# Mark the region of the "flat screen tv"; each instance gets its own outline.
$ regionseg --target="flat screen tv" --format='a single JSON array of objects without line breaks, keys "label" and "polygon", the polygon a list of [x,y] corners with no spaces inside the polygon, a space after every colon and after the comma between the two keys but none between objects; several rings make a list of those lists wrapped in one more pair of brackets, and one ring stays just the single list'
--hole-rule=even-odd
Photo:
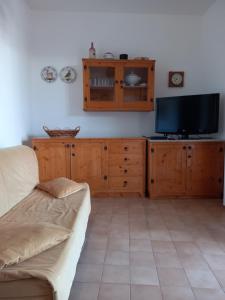
[{"label": "flat screen tv", "polygon": [[180,135],[188,137],[188,135],[201,134],[205,134],[214,133],[218,132],[219,108],[219,104],[220,94],[216,93],[215,94],[193,95],[187,96],[183,96],[160,98],[156,99],[156,132],[166,134],[164,135],[173,134]]}]

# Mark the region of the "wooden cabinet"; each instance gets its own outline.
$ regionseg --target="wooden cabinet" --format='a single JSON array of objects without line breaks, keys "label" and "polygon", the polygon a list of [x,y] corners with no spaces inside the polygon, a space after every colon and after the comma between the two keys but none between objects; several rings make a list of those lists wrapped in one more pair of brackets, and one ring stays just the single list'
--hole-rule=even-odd
[{"label": "wooden cabinet", "polygon": [[107,173],[107,153],[105,149],[105,144],[101,142],[92,142],[81,142],[76,143],[74,148],[72,148],[71,163],[71,179],[78,182],[88,182],[90,186],[91,190],[101,191],[106,189],[107,185],[106,175]]},{"label": "wooden cabinet", "polygon": [[109,186],[110,190],[114,192],[118,191],[123,192],[136,192],[142,196],[144,196],[145,192],[145,184],[146,148],[146,141],[142,139],[138,140],[130,141],[123,140],[125,141],[119,142],[115,140],[109,143],[108,155],[109,165],[108,163],[109,171]]},{"label": "wooden cabinet", "polygon": [[[152,111],[154,108],[154,84],[155,64],[155,60],[115,60],[93,59],[83,59],[83,83],[84,105],[84,110],[89,111]],[[129,84],[127,75],[135,75],[139,76],[139,81],[135,84]]]},{"label": "wooden cabinet", "polygon": [[49,143],[36,142],[32,145],[36,153],[39,165],[39,175],[42,181],[47,181],[53,179],[57,177],[70,177],[70,151],[69,144],[64,143],[60,143],[49,140]]},{"label": "wooden cabinet", "polygon": [[112,139],[73,139],[51,138],[46,139],[33,139],[32,143],[37,155],[39,164],[40,180],[45,181],[61,176],[67,177],[79,182],[86,182],[90,185],[91,191],[93,195],[125,195],[129,193],[145,196],[145,177],[146,155],[146,141],[144,138]]},{"label": "wooden cabinet", "polygon": [[159,196],[172,196],[185,195],[186,191],[186,174],[185,170],[186,166],[186,151],[183,150],[184,144],[182,143],[154,143],[149,145],[150,171],[149,182],[150,192],[152,197]]},{"label": "wooden cabinet", "polygon": [[223,187],[224,151],[224,147],[223,143],[214,143],[211,142],[207,143],[193,143],[187,147],[187,189],[189,194],[192,195],[207,197],[220,197],[223,191]]},{"label": "wooden cabinet", "polygon": [[224,143],[215,141],[206,141],[202,142],[198,141],[174,141],[164,142],[149,142],[148,147],[148,191],[151,198],[184,197],[214,198],[218,198],[222,197],[223,190],[224,150]]}]

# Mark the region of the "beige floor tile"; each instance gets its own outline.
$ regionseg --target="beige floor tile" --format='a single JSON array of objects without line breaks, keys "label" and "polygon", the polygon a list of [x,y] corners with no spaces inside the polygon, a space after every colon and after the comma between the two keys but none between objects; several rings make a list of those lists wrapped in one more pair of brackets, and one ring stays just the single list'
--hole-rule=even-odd
[{"label": "beige floor tile", "polygon": [[149,231],[146,229],[136,229],[134,230],[130,230],[130,239],[148,239],[149,237]]},{"label": "beige floor tile", "polygon": [[188,287],[189,285],[186,275],[183,269],[177,268],[157,268],[159,280],[161,286],[177,286],[177,287],[181,286]]},{"label": "beige floor tile", "polygon": [[189,242],[193,240],[192,236],[189,232],[185,231],[175,230],[170,230],[170,233],[172,241],[180,241]]},{"label": "beige floor tile", "polygon": [[218,243],[214,242],[197,242],[199,241],[196,242],[202,253],[216,255],[225,255],[224,251],[223,250],[219,245]]},{"label": "beige floor tile", "polygon": [[204,257],[210,266],[213,270],[225,270],[225,255],[217,255],[205,254]]},{"label": "beige floor tile", "polygon": [[111,265],[129,265],[129,252],[121,251],[117,251],[109,250],[106,254],[106,256],[105,263]]},{"label": "beige floor tile", "polygon": [[221,286],[225,289],[225,270],[213,270],[213,272],[219,282]]},{"label": "beige floor tile", "polygon": [[135,252],[130,252],[130,265],[133,266],[155,267],[156,266],[155,263],[154,257],[152,252],[140,251],[133,251]]},{"label": "beige floor tile", "polygon": [[99,288],[99,284],[89,283],[85,283],[75,282],[72,287],[70,295],[69,300],[97,300],[98,298]]},{"label": "beige floor tile", "polygon": [[201,252],[197,245],[196,244],[192,242],[188,242],[178,241],[179,242],[174,242],[175,248],[176,246],[177,253],[181,255],[189,254],[193,255],[191,254],[201,254]]},{"label": "beige floor tile", "polygon": [[223,291],[220,289],[200,289],[195,288],[194,290],[193,288],[194,295],[195,293],[196,300],[223,300],[225,299],[225,295]]},{"label": "beige floor tile", "polygon": [[191,270],[186,270],[186,272],[188,279],[190,283],[193,288],[205,288],[218,289],[220,288],[219,284],[217,280],[211,271],[207,270],[202,270],[195,269]]},{"label": "beige floor tile", "polygon": [[91,237],[86,240],[85,248],[95,250],[106,250],[108,239],[105,237],[100,237],[96,238],[91,236]]},{"label": "beige floor tile", "polygon": [[78,264],[77,267],[75,279],[76,282],[93,283],[91,282],[97,283],[101,281],[102,274],[103,270],[103,265],[84,264]]},{"label": "beige floor tile", "polygon": [[181,268],[182,266],[180,262],[177,254],[175,253],[154,253],[155,260],[157,268],[158,267],[177,268]]},{"label": "beige floor tile", "polygon": [[112,239],[113,238],[109,239],[108,245],[108,249],[113,250],[125,251],[129,251],[129,239],[120,239],[122,238]]},{"label": "beige floor tile", "polygon": [[[225,210],[219,201],[211,200],[200,201],[187,199],[182,201],[170,200],[149,201],[149,199],[133,198],[103,198],[92,200],[92,212],[88,226],[87,239],[81,259],[84,264],[78,264],[76,279],[71,292],[71,300],[95,300],[99,291],[99,300],[206,300],[225,300],[224,293],[221,287],[225,290],[225,239],[224,230]],[[107,250],[104,263],[102,259],[105,250]],[[157,269],[154,267],[157,261]],[[193,290],[195,295],[194,299]]]},{"label": "beige floor tile", "polygon": [[162,300],[162,294],[161,296],[160,288],[155,286],[135,285],[131,285],[131,300]]},{"label": "beige floor tile", "polygon": [[157,272],[155,268],[139,267],[137,267],[131,266],[130,269],[131,282],[132,284],[147,285],[153,285],[158,286],[159,284]]},{"label": "beige floor tile", "polygon": [[85,264],[83,263],[92,264],[103,264],[105,259],[105,255],[106,251],[104,250],[96,250],[88,248],[89,249],[84,249],[81,254],[79,262],[80,263]]},{"label": "beige floor tile", "polygon": [[107,283],[117,283],[126,284],[130,284],[130,271],[128,266],[119,266],[105,265],[103,271],[102,282]]},{"label": "beige floor tile", "polygon": [[171,241],[171,237],[168,230],[164,230],[150,229],[150,238],[151,240],[164,241]]},{"label": "beige floor tile", "polygon": [[129,231],[128,229],[124,229],[120,228],[122,229],[111,229],[109,233],[109,238],[112,239],[128,239],[130,238]]},{"label": "beige floor tile", "polygon": [[195,300],[194,294],[193,293],[191,289],[192,288],[184,287],[162,287],[161,291],[162,291],[163,296],[163,300]]},{"label": "beige floor tile", "polygon": [[126,214],[114,214],[112,217],[112,224],[128,224],[128,213]]},{"label": "beige floor tile", "polygon": [[102,284],[100,288],[99,296],[98,300],[130,300],[130,287],[129,285],[111,284]]},{"label": "beige floor tile", "polygon": [[160,253],[176,253],[176,250],[174,245],[173,242],[163,241],[152,241],[152,246],[153,252]]},{"label": "beige floor tile", "polygon": [[201,254],[183,254],[178,256],[180,260],[182,265],[183,265],[184,269],[190,269],[205,270],[209,270],[209,267],[205,259],[204,258]]},{"label": "beige floor tile", "polygon": [[134,252],[139,251],[148,251],[152,252],[151,242],[149,238],[147,239],[130,239],[130,251]]}]

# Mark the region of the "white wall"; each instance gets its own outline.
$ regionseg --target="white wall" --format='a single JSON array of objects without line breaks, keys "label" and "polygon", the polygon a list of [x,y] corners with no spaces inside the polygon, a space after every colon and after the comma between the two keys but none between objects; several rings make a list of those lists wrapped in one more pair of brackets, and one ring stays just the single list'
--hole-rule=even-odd
[{"label": "white wall", "polygon": [[0,0],[0,148],[20,144],[27,139],[28,133],[30,129],[29,90],[29,62],[27,46],[27,31],[29,27],[27,24],[28,18],[28,11],[23,1],[5,0]]},{"label": "white wall", "polygon": [[[150,135],[154,130],[154,113],[86,112],[82,111],[82,70],[81,59],[88,56],[88,50],[91,40],[95,42],[98,55],[102,55],[105,51],[110,51],[117,55],[121,53],[128,53],[131,57],[140,56],[149,56],[157,60],[156,75],[156,96],[163,96],[177,94],[188,94],[205,92],[204,66],[201,50],[202,18],[198,16],[119,14],[82,13],[32,12],[32,18],[32,98],[32,126],[31,135],[43,135],[42,127],[44,124],[51,128],[60,127],[70,127],[81,125],[81,136],[131,136]],[[49,84],[42,81],[40,77],[41,69],[47,65],[53,65],[59,70],[66,65],[74,65],[78,73],[77,81],[71,85],[66,85],[59,80],[55,83]],[[182,70],[186,71],[185,88],[181,89],[168,89],[167,84],[168,70]]]},{"label": "white wall", "polygon": [[[206,71],[208,80],[207,85],[211,89],[217,89],[222,95],[221,99],[220,116],[220,126],[219,137],[225,139],[225,107],[224,103],[225,99],[225,0],[217,0],[216,2],[208,11],[204,16],[203,23],[203,44],[206,64]],[[224,206],[225,204],[225,182],[224,184]]]},{"label": "white wall", "polygon": [[206,73],[207,75],[206,80],[207,78],[206,84],[209,90],[215,91],[216,90],[221,93],[220,112],[220,128],[219,135],[221,138],[225,138],[225,107],[224,103],[225,99],[225,0],[217,0],[215,4],[210,8],[203,18],[203,50],[205,62]]}]

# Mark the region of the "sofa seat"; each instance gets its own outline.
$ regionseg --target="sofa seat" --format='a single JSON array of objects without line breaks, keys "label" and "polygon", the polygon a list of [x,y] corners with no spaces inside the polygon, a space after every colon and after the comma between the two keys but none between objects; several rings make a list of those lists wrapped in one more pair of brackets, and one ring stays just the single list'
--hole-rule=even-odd
[{"label": "sofa seat", "polygon": [[21,263],[10,266],[0,271],[0,299],[16,299],[55,300],[64,300],[68,299],[70,290],[84,241],[90,209],[90,194],[88,185],[84,183],[84,189],[69,196],[62,199],[58,199],[45,192],[36,189],[0,218],[0,227],[2,222],[41,222],[43,221],[63,226],[73,230],[72,236],[67,240],[60,244],[44,252]]}]

